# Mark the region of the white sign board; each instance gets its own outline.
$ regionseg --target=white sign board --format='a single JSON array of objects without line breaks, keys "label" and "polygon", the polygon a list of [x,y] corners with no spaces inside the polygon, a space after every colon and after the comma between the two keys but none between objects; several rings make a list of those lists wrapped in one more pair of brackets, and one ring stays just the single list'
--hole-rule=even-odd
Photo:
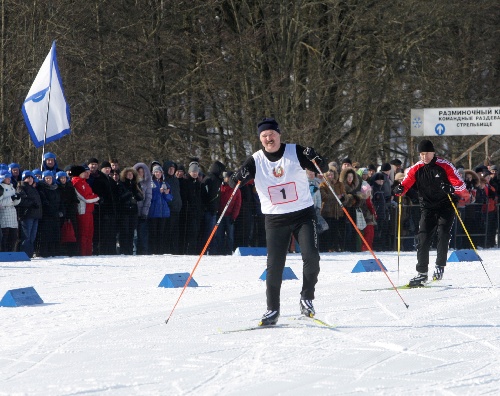
[{"label": "white sign board", "polygon": [[486,135],[493,135],[500,134],[500,107],[476,107],[474,108],[447,108],[411,109],[411,136],[443,136]]}]

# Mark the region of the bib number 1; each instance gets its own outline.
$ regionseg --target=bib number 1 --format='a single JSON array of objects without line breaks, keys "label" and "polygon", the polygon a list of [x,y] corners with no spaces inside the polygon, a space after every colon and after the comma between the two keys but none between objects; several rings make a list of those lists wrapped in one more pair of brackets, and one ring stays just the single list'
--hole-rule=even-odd
[{"label": "bib number 1", "polygon": [[268,187],[268,191],[270,200],[273,205],[284,204],[295,201],[299,198],[298,197],[296,188],[296,184],[293,182],[288,183],[274,186]]}]

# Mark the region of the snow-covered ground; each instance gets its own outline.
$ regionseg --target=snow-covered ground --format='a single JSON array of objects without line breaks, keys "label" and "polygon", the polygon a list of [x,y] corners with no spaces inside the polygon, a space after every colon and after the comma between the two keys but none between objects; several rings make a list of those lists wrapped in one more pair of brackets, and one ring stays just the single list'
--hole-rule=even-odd
[{"label": "snow-covered ground", "polygon": [[[33,286],[44,301],[41,305],[0,309],[0,395],[7,395],[297,395],[404,394],[473,395],[498,394],[500,390],[500,269],[499,250],[481,250],[480,255],[495,287],[491,286],[480,262],[449,263],[443,280],[432,288],[399,291],[408,308],[394,290],[362,291],[366,289],[390,287],[389,279],[381,272],[350,273],[358,260],[373,258],[369,253],[322,254],[320,280],[317,286],[315,305],[318,318],[335,325],[332,329],[297,319],[302,274],[300,255],[289,255],[287,262],[299,279],[283,281],[280,324],[288,326],[239,332],[223,332],[255,325],[265,310],[265,282],[258,280],[265,268],[266,257],[204,256],[194,275],[199,287],[186,289],[169,322],[164,324],[182,289],[158,287],[165,274],[191,271],[198,258],[194,256],[124,256],[35,259],[29,262],[0,263],[0,298],[10,289]],[[401,253],[399,274],[397,253],[378,253],[395,285],[406,283],[415,273],[415,252]]]}]

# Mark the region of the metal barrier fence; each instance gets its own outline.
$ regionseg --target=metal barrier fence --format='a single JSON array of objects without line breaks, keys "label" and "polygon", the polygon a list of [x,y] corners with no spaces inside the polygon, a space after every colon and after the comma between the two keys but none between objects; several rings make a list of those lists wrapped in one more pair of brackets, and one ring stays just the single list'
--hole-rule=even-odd
[{"label": "metal barrier fence", "polygon": [[[486,248],[498,247],[498,242],[500,238],[498,237],[500,220],[499,213],[499,205],[496,205],[495,211],[491,212],[485,211],[485,204],[478,204],[474,203],[461,207],[456,207],[459,213],[470,237],[475,247]],[[401,220],[401,245],[402,250],[415,250],[416,243],[415,239],[418,233],[418,227],[420,216],[420,208],[418,204],[415,205],[402,205]],[[468,249],[472,248],[469,239],[460,222],[456,217],[452,229],[451,236],[450,247],[457,249]],[[391,209],[391,236],[393,240],[393,249],[397,250],[397,244],[399,207],[394,205]]]}]

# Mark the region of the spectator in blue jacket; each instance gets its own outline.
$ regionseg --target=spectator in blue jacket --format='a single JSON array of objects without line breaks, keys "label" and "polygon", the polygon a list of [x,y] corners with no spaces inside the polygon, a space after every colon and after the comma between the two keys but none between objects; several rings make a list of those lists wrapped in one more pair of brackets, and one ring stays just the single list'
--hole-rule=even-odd
[{"label": "spectator in blue jacket", "polygon": [[166,252],[166,245],[168,236],[166,232],[167,220],[170,216],[169,201],[172,201],[172,196],[170,193],[170,187],[165,181],[163,177],[163,168],[159,165],[155,165],[153,168],[152,183],[151,181],[152,193],[151,203],[148,216],[149,234],[149,241],[150,253],[155,254],[162,254]]}]

